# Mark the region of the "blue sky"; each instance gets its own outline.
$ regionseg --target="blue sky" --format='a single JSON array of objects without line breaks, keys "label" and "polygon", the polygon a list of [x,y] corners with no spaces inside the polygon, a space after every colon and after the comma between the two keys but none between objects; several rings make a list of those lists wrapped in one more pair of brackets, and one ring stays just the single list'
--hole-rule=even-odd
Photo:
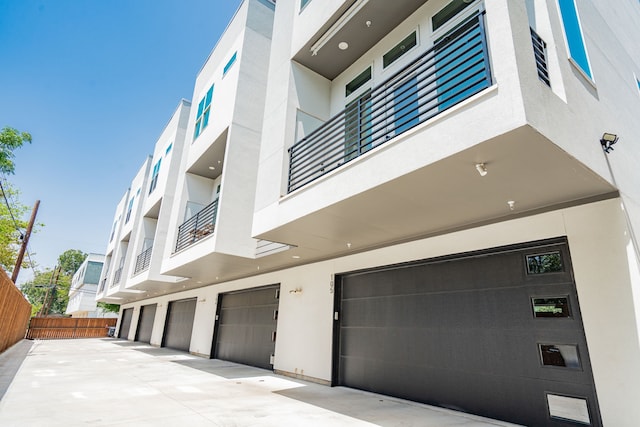
[{"label": "blue sky", "polygon": [[[59,254],[68,249],[104,253],[116,206],[147,155],[151,154],[155,143],[181,98],[191,99],[195,77],[242,0],[0,0],[0,127],[9,126],[32,133],[33,143],[16,151],[16,173],[7,179],[21,191],[20,202],[30,206],[41,199],[38,221],[45,224],[30,240],[29,249],[40,268],[53,267]],[[31,279],[31,272],[22,270],[18,283]]]}]

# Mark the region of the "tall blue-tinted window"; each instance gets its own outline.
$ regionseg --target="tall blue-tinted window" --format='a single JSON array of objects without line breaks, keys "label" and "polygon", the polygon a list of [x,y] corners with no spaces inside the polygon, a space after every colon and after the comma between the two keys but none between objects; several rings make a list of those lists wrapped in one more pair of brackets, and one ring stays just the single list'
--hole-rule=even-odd
[{"label": "tall blue-tinted window", "polygon": [[129,202],[126,216],[125,221],[125,225],[130,219],[131,215],[133,206],[135,199],[135,197],[132,197]]},{"label": "tall blue-tinted window", "polygon": [[162,159],[159,159],[157,163],[154,166],[150,185],[149,194],[151,194],[156,187]]},{"label": "tall blue-tinted window", "polygon": [[588,59],[582,31],[580,25],[575,0],[558,0],[568,46],[569,48],[570,57],[591,80],[592,75]]},{"label": "tall blue-tinted window", "polygon": [[418,124],[419,120],[417,85],[417,78],[413,77],[400,85],[394,90],[394,126],[395,134],[397,135],[413,127]]},{"label": "tall blue-tinted window", "polygon": [[301,10],[312,0],[301,0],[300,3],[300,10]]},{"label": "tall blue-tinted window", "polygon": [[194,132],[194,139],[198,137],[207,126],[208,124],[211,109],[212,93],[213,95],[214,86],[212,85],[209,89],[206,94],[201,100],[198,106],[195,129]]},{"label": "tall blue-tinted window", "polygon": [[227,63],[224,67],[223,72],[223,76],[227,74],[228,71],[232,66],[235,62],[237,57],[237,52],[234,52],[234,53]]},{"label": "tall blue-tinted window", "polygon": [[636,78],[636,82],[638,86],[639,91],[640,89],[640,79]]}]

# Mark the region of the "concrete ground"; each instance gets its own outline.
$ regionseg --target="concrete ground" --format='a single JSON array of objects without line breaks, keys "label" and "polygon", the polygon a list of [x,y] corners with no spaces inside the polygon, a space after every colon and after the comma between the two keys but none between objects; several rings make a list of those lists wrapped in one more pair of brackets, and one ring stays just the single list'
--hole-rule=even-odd
[{"label": "concrete ground", "polygon": [[0,427],[38,426],[187,426],[191,427],[208,426],[382,426],[459,427],[514,426],[506,423],[342,387],[329,387],[276,375],[272,372],[218,360],[208,360],[182,352],[116,339],[85,339],[79,340],[22,341],[0,356]]}]

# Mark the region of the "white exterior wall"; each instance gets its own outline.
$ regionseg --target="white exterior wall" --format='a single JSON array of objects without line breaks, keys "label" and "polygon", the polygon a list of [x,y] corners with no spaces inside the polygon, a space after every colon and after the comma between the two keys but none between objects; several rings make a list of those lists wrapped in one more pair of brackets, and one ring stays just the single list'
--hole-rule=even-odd
[{"label": "white exterior wall", "polygon": [[100,280],[101,285],[104,281],[104,286],[101,292],[96,295],[96,300],[108,293],[109,287],[112,283],[114,273],[117,269],[120,256],[121,256],[119,243],[120,239],[120,234],[124,220],[125,210],[126,205],[129,195],[130,190],[128,189],[119,202],[116,208],[114,216],[114,220],[111,226],[109,240],[107,247],[106,253]]},{"label": "white exterior wall", "polygon": [[[345,165],[286,196],[287,150],[295,141],[296,110],[300,109],[310,114],[325,106],[308,106],[307,99],[323,99],[315,96],[303,96],[304,91],[314,95],[327,85],[316,77],[322,84],[305,87],[313,78],[296,78],[300,73],[316,74],[301,67],[292,66],[289,46],[277,43],[286,35],[277,33],[290,31],[290,27],[280,26],[276,21],[270,75],[274,83],[269,85],[258,176],[258,187],[253,229],[253,234],[257,235],[388,182],[522,126],[526,121],[516,54],[523,45],[515,45],[511,21],[513,13],[507,0],[486,1],[487,33],[492,71],[495,85],[361,156]],[[334,80],[330,90],[330,115],[344,109],[344,85],[373,63],[374,85],[382,81],[432,45],[430,25],[431,16],[448,3],[444,0],[428,2]],[[382,71],[381,57],[417,27],[421,43],[387,70]],[[283,12],[279,7],[276,18],[289,12],[285,3]],[[446,143],[425,143],[425,138],[429,141],[446,141]],[[525,45],[529,50],[532,44],[529,37]],[[528,25],[525,20],[524,27],[528,33]],[[289,74],[290,79],[281,78]]]},{"label": "white exterior wall", "polygon": [[[153,246],[150,263],[147,270],[131,277],[126,283],[126,287],[133,287],[149,280],[173,282],[178,278],[159,274],[166,246],[172,247],[171,242],[166,238],[169,232],[171,212],[176,195],[178,178],[181,174],[183,158],[189,140],[186,136],[186,129],[190,112],[190,102],[186,100],[181,100],[176,110],[156,143],[153,156],[149,166],[149,175],[143,197],[142,218],[135,231],[135,250],[133,254],[133,268],[135,268],[137,257],[142,252],[145,239],[153,239]],[[149,193],[152,176],[153,166],[162,158],[157,184],[153,192]],[[151,217],[150,211],[159,204],[157,218]],[[167,147],[171,144],[172,148],[168,154]]]},{"label": "white exterior wall", "polygon": [[[333,305],[332,281],[335,274],[404,262],[561,236],[568,238],[578,295],[604,425],[635,426],[640,416],[640,408],[635,403],[635,396],[640,395],[640,327],[634,305],[640,293],[640,275],[619,198],[560,210],[398,245],[239,280],[128,304],[124,308],[159,303],[151,344],[160,345],[168,301],[192,297],[198,298],[190,351],[205,356],[210,354],[218,293],[279,283],[281,288],[274,370],[328,382],[331,380]],[[296,288],[302,289],[302,293],[289,293]],[[137,324],[134,310],[132,325]]]}]

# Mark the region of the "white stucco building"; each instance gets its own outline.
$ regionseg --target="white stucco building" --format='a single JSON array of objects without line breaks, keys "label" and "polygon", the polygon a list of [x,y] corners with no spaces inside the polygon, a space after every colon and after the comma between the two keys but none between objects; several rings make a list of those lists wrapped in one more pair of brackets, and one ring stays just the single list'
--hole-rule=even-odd
[{"label": "white stucco building", "polygon": [[90,253],[72,277],[69,292],[69,300],[65,313],[77,318],[88,317],[115,317],[115,313],[107,313],[97,307],[96,295],[105,255]]},{"label": "white stucco building", "polygon": [[[354,387],[527,425],[637,426],[640,422],[640,282],[638,240],[640,225],[640,120],[640,3],[634,0],[611,3],[603,0],[294,0],[284,1],[244,0],[194,82],[193,108],[184,100],[117,208],[97,299],[122,304],[118,336],[256,366],[326,384]],[[164,161],[171,140],[173,158]]]}]

